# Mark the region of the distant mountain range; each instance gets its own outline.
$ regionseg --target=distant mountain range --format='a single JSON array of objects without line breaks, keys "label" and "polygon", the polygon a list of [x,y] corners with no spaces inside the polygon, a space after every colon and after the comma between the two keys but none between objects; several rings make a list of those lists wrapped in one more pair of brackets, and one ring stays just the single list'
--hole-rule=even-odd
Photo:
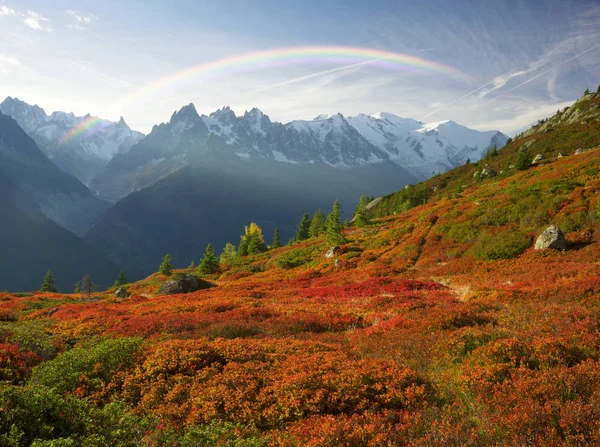
[{"label": "distant mountain range", "polygon": [[105,168],[91,180],[90,186],[99,196],[112,200],[117,200],[151,185],[209,151],[216,151],[232,154],[243,160],[268,160],[307,167],[321,165],[347,170],[386,163],[390,163],[411,172],[419,180],[428,178],[432,172],[445,171],[462,164],[468,159],[477,160],[492,146],[502,147],[509,138],[499,131],[479,132],[450,121],[428,124],[383,113],[374,116],[362,115],[346,118],[342,115],[320,116],[312,121],[293,121],[287,124],[272,122],[269,117],[256,108],[238,117],[228,106],[207,116],[198,114],[192,103],[173,114],[169,123],[155,126],[149,135],[131,148],[129,152],[117,154]]},{"label": "distant mountain range", "polygon": [[[79,237],[68,242],[92,249],[100,271],[124,268],[131,280],[153,272],[165,253],[170,251],[178,267],[200,258],[206,244],[212,243],[218,251],[228,241],[236,243],[245,225],[252,221],[259,223],[268,239],[276,227],[280,229],[283,240],[293,235],[301,214],[321,208],[327,211],[335,199],[340,200],[348,216],[361,194],[381,195],[429,177],[433,171],[445,171],[470,159],[476,161],[493,146],[502,147],[508,138],[498,131],[478,132],[450,121],[428,124],[383,113],[374,116],[362,115],[347,118],[340,114],[284,124],[272,121],[257,108],[238,117],[228,106],[209,115],[200,116],[191,104],[174,113],[169,122],[154,126],[147,136],[131,130],[122,119],[119,123],[59,112],[47,115],[41,108],[7,97],[0,109],[15,119],[0,114],[0,165],[7,183],[26,198],[24,208],[35,207],[38,223],[43,215]],[[15,214],[14,200],[0,211]]]},{"label": "distant mountain range", "polygon": [[17,122],[34,140],[42,151],[61,169],[79,179],[82,183],[87,184],[93,176],[101,170],[116,154],[127,152],[132,146],[143,138],[144,134],[130,129],[122,118],[119,122],[113,122],[89,115],[78,117],[73,114],[57,111],[48,116],[43,109],[36,105],[30,105],[15,98],[8,97],[0,105],[1,112],[14,118]]}]

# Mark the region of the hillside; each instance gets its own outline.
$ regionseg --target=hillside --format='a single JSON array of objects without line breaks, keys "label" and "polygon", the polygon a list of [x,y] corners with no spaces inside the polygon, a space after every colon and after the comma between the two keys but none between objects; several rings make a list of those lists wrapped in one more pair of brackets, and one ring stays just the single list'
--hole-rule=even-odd
[{"label": "hillside", "polygon": [[[348,227],[343,234],[347,240],[330,259],[323,256],[331,246],[322,236],[221,264],[221,271],[205,277],[217,287],[188,294],[157,296],[158,287],[168,278],[158,273],[125,287],[132,295],[121,300],[108,291],[91,300],[43,293],[24,297],[4,294],[0,302],[1,378],[13,384],[0,385],[0,431],[28,446],[34,439],[103,445],[346,446],[510,446],[521,445],[578,446],[599,445],[600,315],[600,131],[595,117],[559,123],[549,132],[534,129],[478,163],[465,165],[382,198],[368,207],[373,219],[364,227]],[[552,223],[566,232],[567,250],[535,250],[534,241]],[[586,113],[595,110],[600,94],[591,94],[576,103]],[[546,158],[528,167],[539,152]]]},{"label": "hillside", "polygon": [[30,196],[46,216],[67,230],[79,235],[83,234],[109,206],[108,202],[102,200],[93,195],[89,189],[74,177],[60,170],[38,147],[34,141],[17,123],[14,119],[0,112],[0,163],[5,175],[21,190]]},{"label": "hillside", "polygon": [[78,237],[58,225],[43,214],[31,197],[12,183],[0,167],[0,208],[2,215],[0,222],[0,245],[3,254],[0,260],[0,286],[2,290],[18,291],[31,290],[40,286],[45,273],[49,268],[54,272],[58,289],[69,293],[73,291],[74,284],[87,274],[91,274],[94,280],[100,285],[105,287],[111,284],[118,272],[117,267]]}]

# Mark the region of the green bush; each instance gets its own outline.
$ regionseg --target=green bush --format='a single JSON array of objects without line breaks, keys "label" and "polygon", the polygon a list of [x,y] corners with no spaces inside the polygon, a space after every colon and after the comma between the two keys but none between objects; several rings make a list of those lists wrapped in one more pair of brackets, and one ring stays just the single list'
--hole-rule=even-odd
[{"label": "green bush", "polygon": [[312,260],[312,250],[309,248],[301,248],[297,249],[291,250],[282,254],[276,258],[275,263],[278,267],[285,269],[290,269],[298,267],[307,263]]},{"label": "green bush", "polygon": [[472,248],[471,253],[475,258],[487,261],[491,261],[505,259],[510,259],[518,256],[531,246],[532,242],[529,237],[515,230],[508,230],[491,236],[485,233]]},{"label": "green bush", "polygon": [[54,359],[43,363],[33,370],[31,380],[34,384],[46,386],[60,393],[70,392],[84,385],[89,389],[101,389],[104,384],[110,382],[114,373],[134,363],[137,351],[142,342],[142,338],[122,338],[120,339],[93,340],[84,345],[76,347],[60,354]]},{"label": "green bush", "polygon": [[14,321],[16,322],[0,324],[0,340],[4,338],[10,342],[17,344],[47,360],[55,356],[57,352],[58,339],[48,332],[44,323],[37,321]]}]

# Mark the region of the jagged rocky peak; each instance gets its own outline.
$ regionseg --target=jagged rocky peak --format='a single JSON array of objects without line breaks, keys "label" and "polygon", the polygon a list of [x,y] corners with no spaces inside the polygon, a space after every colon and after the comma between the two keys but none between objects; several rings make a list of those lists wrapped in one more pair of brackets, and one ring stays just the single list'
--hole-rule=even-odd
[{"label": "jagged rocky peak", "polygon": [[226,106],[210,114],[210,118],[215,119],[221,123],[226,125],[231,124],[235,121],[236,117],[235,113],[233,111],[229,106]]},{"label": "jagged rocky peak", "polygon": [[45,120],[47,116],[43,108],[42,108],[37,105],[31,106],[25,102],[9,96],[0,105],[0,110],[6,115],[13,117],[26,132],[29,132],[36,128]]},{"label": "jagged rocky peak", "polygon": [[126,123],[123,117],[121,116],[118,122],[118,125],[122,127],[127,127],[127,128],[129,127]]},{"label": "jagged rocky peak", "polygon": [[181,108],[178,112],[174,112],[171,118],[171,123],[175,124],[176,123],[186,121],[193,121],[201,119],[193,103],[191,103]]}]

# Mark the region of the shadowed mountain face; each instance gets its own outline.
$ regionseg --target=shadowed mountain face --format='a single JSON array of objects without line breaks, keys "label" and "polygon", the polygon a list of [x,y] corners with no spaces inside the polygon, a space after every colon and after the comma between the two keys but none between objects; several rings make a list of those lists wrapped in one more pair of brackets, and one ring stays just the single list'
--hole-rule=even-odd
[{"label": "shadowed mountain face", "polygon": [[91,274],[95,282],[105,287],[111,284],[118,272],[117,267],[106,258],[79,238],[61,227],[44,215],[30,195],[23,192],[12,182],[2,169],[0,169],[0,212],[2,216],[0,220],[0,245],[2,252],[0,259],[0,290],[19,291],[30,291],[38,289],[47,270],[52,269],[59,291],[72,292],[74,283],[87,274]]},{"label": "shadowed mountain face", "polygon": [[126,152],[143,137],[141,133],[131,130],[122,118],[119,122],[113,122],[88,115],[80,118],[71,113],[57,112],[47,115],[43,109],[36,105],[32,106],[15,98],[8,97],[0,105],[0,111],[16,120],[20,127],[24,129],[33,139],[41,150],[62,170],[74,176],[85,184],[108,163],[115,154]]},{"label": "shadowed mountain face", "polygon": [[93,195],[87,187],[74,177],[60,170],[44,155],[34,142],[17,123],[14,119],[0,113],[0,164],[6,177],[17,187],[31,197],[45,215],[66,229],[80,235],[86,231],[92,224],[109,206],[107,202],[99,199]]},{"label": "shadowed mountain face", "polygon": [[125,268],[131,278],[139,278],[156,270],[164,253],[172,253],[176,266],[186,266],[193,260],[197,263],[209,242],[219,251],[227,242],[238,243],[245,226],[254,220],[262,227],[268,244],[275,228],[279,228],[284,241],[294,235],[297,224],[304,212],[312,212],[318,208],[328,211],[335,199],[339,199],[347,211],[351,211],[361,193],[378,194],[403,185],[406,180],[415,181],[414,177],[405,172],[397,179],[399,168],[390,163],[354,170],[338,170],[328,166],[321,166],[308,170],[300,166],[272,161],[245,161],[233,156],[213,152],[166,177],[154,185],[130,195],[112,207],[86,235],[86,241],[108,256],[112,261]]}]

